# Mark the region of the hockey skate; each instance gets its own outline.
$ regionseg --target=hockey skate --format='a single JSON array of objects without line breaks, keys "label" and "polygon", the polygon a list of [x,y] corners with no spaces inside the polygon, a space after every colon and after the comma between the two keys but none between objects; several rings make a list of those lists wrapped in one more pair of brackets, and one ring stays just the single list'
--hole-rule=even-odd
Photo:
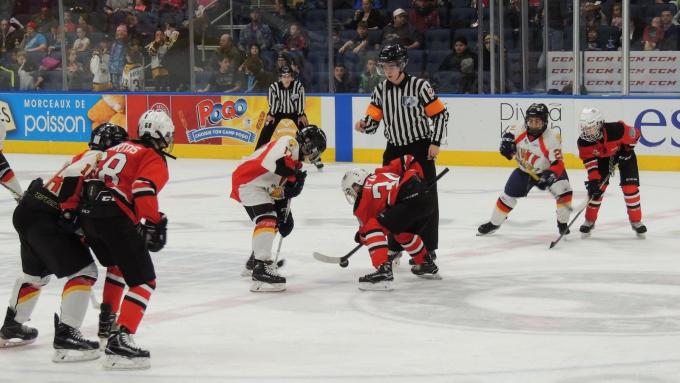
[{"label": "hockey skate", "polygon": [[286,287],[285,286],[286,281],[285,277],[280,276],[278,272],[278,267],[270,261],[263,261],[255,259],[255,265],[252,272],[252,284],[249,291],[256,292],[273,292],[284,291]]},{"label": "hockey skate", "polygon": [[379,268],[374,272],[359,278],[359,284],[358,289],[366,291],[388,291],[393,290],[392,284],[394,280],[392,270],[392,263],[388,261],[379,266]]},{"label": "hockey skate", "polygon": [[0,348],[12,347],[17,346],[26,345],[34,342],[38,335],[38,330],[21,324],[15,321],[16,311],[9,307],[8,307],[5,319],[1,329],[0,330]]},{"label": "hockey skate", "polygon": [[579,230],[582,234],[581,235],[582,238],[588,238],[592,234],[592,230],[594,229],[595,222],[588,221],[586,220],[581,226]]},{"label": "hockey skate", "polygon": [[646,226],[640,221],[638,222],[631,222],[631,226],[632,228],[636,233],[637,237],[641,239],[645,239],[647,230]]},{"label": "hockey skate", "polygon": [[99,342],[85,339],[79,329],[70,326],[60,321],[59,316],[55,313],[54,318],[55,332],[53,344],[55,351],[52,361],[56,363],[62,363],[88,361],[100,358],[99,347]]},{"label": "hockey skate", "polygon": [[491,222],[490,221],[486,223],[479,226],[477,236],[481,236],[491,234],[495,232],[499,229],[500,225],[495,225]]},{"label": "hockey skate", "polygon": [[113,313],[110,305],[103,303],[100,306],[98,336],[100,339],[100,343],[103,348],[111,333],[113,329],[116,319],[116,313]]},{"label": "hockey skate", "polygon": [[105,350],[105,359],[103,365],[105,369],[120,370],[147,369],[150,368],[150,352],[142,349],[136,345],[130,332],[125,327],[121,327],[113,332],[108,340]]},{"label": "hockey skate", "polygon": [[[244,270],[241,272],[241,276],[246,277],[250,277],[252,276],[252,272],[255,265],[255,261],[254,252],[251,252],[251,254],[246,263],[245,266]],[[285,264],[285,259],[279,259],[277,262],[277,267],[280,268],[284,266]],[[268,261],[264,261],[267,262],[272,263],[274,262],[270,260]]]},{"label": "hockey skate", "polygon": [[560,235],[566,235],[570,234],[570,231],[567,223],[560,222],[558,221],[557,223],[558,231]]},{"label": "hockey skate", "polygon": [[423,263],[412,266],[411,271],[413,274],[421,278],[428,279],[432,279],[439,280],[443,278],[438,273],[439,269],[432,258],[430,254],[426,255]]}]

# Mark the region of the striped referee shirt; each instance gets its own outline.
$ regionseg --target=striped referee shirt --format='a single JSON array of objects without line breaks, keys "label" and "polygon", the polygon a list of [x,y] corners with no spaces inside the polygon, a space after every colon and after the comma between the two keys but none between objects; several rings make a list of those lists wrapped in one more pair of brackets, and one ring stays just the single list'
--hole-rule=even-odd
[{"label": "striped referee shirt", "polygon": [[271,84],[268,91],[269,114],[273,116],[279,114],[293,114],[299,116],[305,114],[304,110],[305,102],[305,95],[304,88],[300,82],[296,80],[293,80],[288,88],[284,88],[283,83],[278,81]]},{"label": "striped referee shirt", "polygon": [[[385,126],[384,133],[387,141],[396,146],[403,146],[424,139],[430,139],[431,143],[440,146],[442,141],[446,138],[447,124],[449,115],[447,109],[437,96],[428,81],[406,74],[400,85],[395,85],[388,80],[384,80],[375,87],[366,114],[376,122],[383,121]],[[433,129],[429,129],[429,119],[433,122]]]}]

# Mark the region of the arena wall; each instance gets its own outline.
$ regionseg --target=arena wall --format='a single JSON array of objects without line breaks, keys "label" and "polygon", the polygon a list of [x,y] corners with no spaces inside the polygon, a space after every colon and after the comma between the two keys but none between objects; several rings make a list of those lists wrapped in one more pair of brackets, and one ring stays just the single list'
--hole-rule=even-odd
[{"label": "arena wall", "polygon": [[[175,95],[156,94],[31,93],[0,93],[0,118],[9,128],[4,151],[28,153],[72,154],[82,149],[88,140],[92,127],[108,120],[128,128],[134,137],[137,118],[148,108],[162,109],[171,114],[176,126],[174,154],[181,158],[214,158],[237,159],[251,153],[267,109],[266,96],[260,95],[179,94]],[[608,121],[622,121],[641,130],[642,137],[636,149],[641,169],[680,171],[680,99],[657,97],[534,97],[505,95],[501,97],[483,96],[442,96],[450,115],[447,141],[437,162],[442,165],[487,166],[515,166],[497,153],[500,133],[510,125],[523,123],[524,111],[533,102],[545,102],[550,111],[550,128],[561,130],[567,167],[582,168],[576,152],[578,114],[585,107],[600,107]],[[308,95],[307,112],[310,122],[324,128],[330,147],[324,155],[324,161],[367,162],[380,162],[385,140],[381,129],[374,135],[357,134],[352,126],[363,114],[371,98],[357,95]],[[284,122],[279,127],[276,134],[295,133],[293,123]]]}]

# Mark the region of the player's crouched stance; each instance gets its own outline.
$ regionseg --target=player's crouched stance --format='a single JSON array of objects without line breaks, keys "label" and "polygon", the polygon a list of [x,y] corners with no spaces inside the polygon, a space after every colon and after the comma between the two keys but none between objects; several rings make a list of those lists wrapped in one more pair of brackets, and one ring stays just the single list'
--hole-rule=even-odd
[{"label": "player's crouched stance", "polygon": [[277,230],[284,238],[292,231],[294,223],[289,207],[291,199],[299,195],[303,188],[307,173],[301,169],[303,160],[312,164],[319,159],[326,147],[326,137],[324,132],[316,126],[310,125],[298,131],[295,138],[286,135],[261,147],[248,157],[237,167],[232,175],[232,189],[230,197],[242,204],[255,226],[252,235],[252,255],[246,265],[246,269],[252,269],[252,284],[250,290],[254,292],[271,291],[285,291],[286,278],[278,274],[278,266],[271,260],[273,243]]},{"label": "player's crouched stance", "polygon": [[342,189],[349,203],[353,205],[354,214],[360,222],[360,227],[355,236],[355,241],[368,247],[372,263],[377,270],[359,278],[359,290],[392,290],[393,274],[391,261],[388,257],[387,237],[392,234],[394,238],[413,259],[412,273],[420,277],[430,279],[441,279],[438,273],[438,268],[431,257],[418,232],[420,232],[434,210],[433,195],[425,184],[422,169],[410,154],[392,161],[384,167],[376,169],[373,175],[362,169],[354,169],[346,172],[341,182]]},{"label": "player's crouched stance", "polygon": [[83,244],[78,225],[76,210],[84,178],[90,175],[104,156],[104,150],[127,139],[127,132],[119,126],[106,123],[94,128],[89,144],[89,150],[75,156],[45,184],[38,178],[32,182],[14,212],[13,223],[19,235],[23,275],[16,280],[0,335],[0,347],[14,346],[34,342],[39,330],[23,325],[31,316],[42,288],[50,279],[51,274],[68,279],[63,288],[60,317],[55,313],[55,331],[53,345],[55,351],[52,361],[57,362],[72,362],[99,359],[99,343],[85,339],[79,330],[86,312],[92,287],[97,278],[97,269],[87,247]]},{"label": "player's crouched stance", "polygon": [[490,221],[479,226],[477,236],[486,235],[497,231],[517,203],[517,199],[526,197],[531,189],[535,186],[542,190],[548,189],[556,199],[557,228],[560,234],[568,234],[568,221],[571,209],[572,191],[562,158],[560,133],[556,130],[547,128],[549,112],[546,105],[534,103],[526,110],[525,127],[512,126],[503,134],[499,152],[509,160],[515,158],[519,165],[511,174],[506,183],[504,192],[498,199]]}]

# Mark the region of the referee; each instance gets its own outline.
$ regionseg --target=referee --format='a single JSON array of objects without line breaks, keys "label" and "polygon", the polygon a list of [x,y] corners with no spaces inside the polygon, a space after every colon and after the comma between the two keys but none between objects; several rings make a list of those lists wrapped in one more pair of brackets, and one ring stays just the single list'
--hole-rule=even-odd
[{"label": "referee", "polygon": [[[436,177],[435,159],[439,152],[441,143],[445,139],[449,115],[445,106],[437,96],[429,83],[425,80],[408,75],[404,70],[408,61],[407,50],[400,43],[389,43],[381,49],[378,60],[378,71],[387,78],[379,83],[374,90],[365,117],[355,124],[355,130],[363,133],[374,134],[382,120],[385,126],[384,133],[388,143],[383,154],[383,166],[394,159],[408,154],[412,155],[421,166],[427,182],[432,182]],[[438,247],[438,225],[439,221],[438,200],[435,184],[432,202],[436,208],[429,221],[420,233],[432,259],[436,258],[435,251]],[[390,249],[393,256],[398,252],[398,244],[396,248],[391,242]]]},{"label": "referee", "polygon": [[[305,93],[303,85],[298,81],[293,79],[293,73],[290,67],[286,65],[279,68],[279,81],[272,83],[268,90],[268,96],[269,110],[262,130],[256,144],[256,150],[270,141],[275,129],[282,119],[288,119],[293,121],[300,131],[309,124],[304,110],[305,106]],[[323,165],[319,160],[314,163],[317,168],[321,169]]]}]

